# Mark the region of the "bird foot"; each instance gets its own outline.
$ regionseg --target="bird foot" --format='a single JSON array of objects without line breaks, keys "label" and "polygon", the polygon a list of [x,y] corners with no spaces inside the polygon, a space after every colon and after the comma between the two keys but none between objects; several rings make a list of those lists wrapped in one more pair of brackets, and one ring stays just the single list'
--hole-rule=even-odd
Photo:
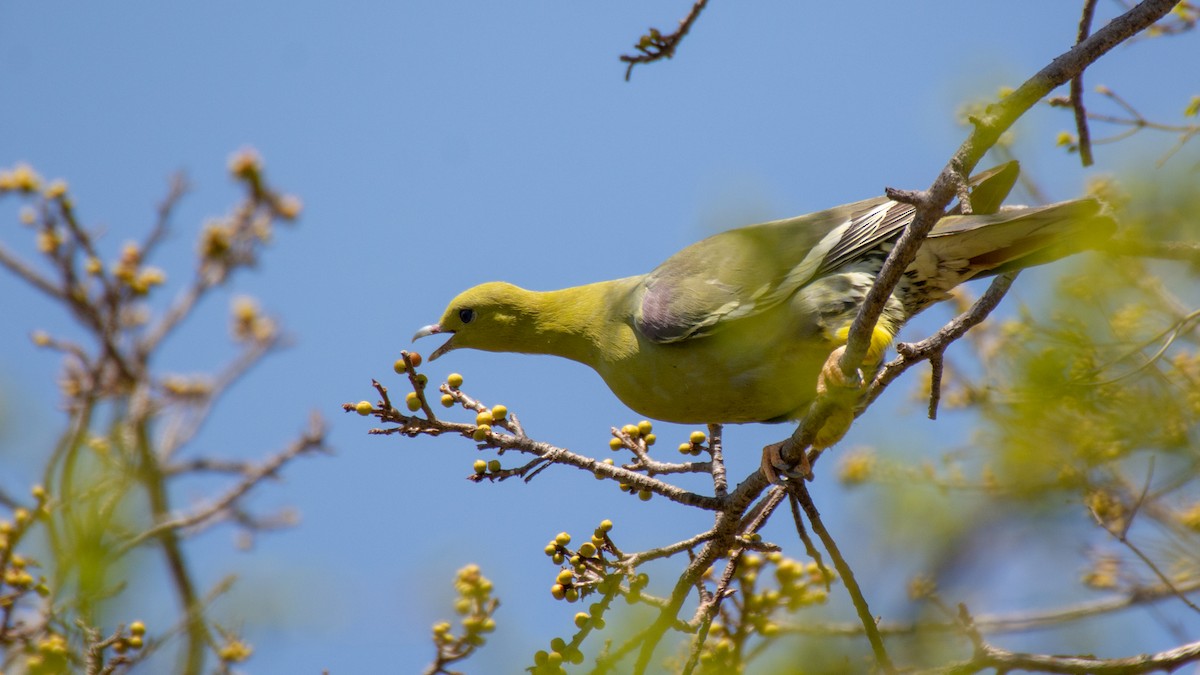
[{"label": "bird foot", "polygon": [[840,364],[841,358],[845,351],[846,347],[842,345],[831,352],[818,376],[817,391],[819,395],[853,389],[856,393],[862,386],[863,378],[861,370],[856,370],[853,378],[847,377]]},{"label": "bird foot", "polygon": [[783,450],[790,440],[786,440],[763,447],[763,454],[760,468],[763,474],[771,484],[781,484],[803,480],[811,480],[813,476],[810,464],[806,453],[802,453],[799,465],[792,465],[783,458]]}]

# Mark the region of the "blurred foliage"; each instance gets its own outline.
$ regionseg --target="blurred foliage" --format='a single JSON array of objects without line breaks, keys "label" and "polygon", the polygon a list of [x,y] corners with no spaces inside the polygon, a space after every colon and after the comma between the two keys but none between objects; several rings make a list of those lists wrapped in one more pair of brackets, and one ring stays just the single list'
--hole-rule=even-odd
[{"label": "blurred foliage", "polygon": [[[170,217],[187,188],[181,177],[174,180],[154,225],[141,241],[127,241],[113,253],[101,230],[82,222],[66,181],[46,181],[27,163],[0,170],[0,198],[17,202],[17,219],[33,241],[28,256],[0,244],[0,265],[75,319],[75,327],[54,335],[37,328],[31,333],[32,346],[61,354],[62,366],[58,380],[64,417],[57,443],[40,451],[42,481],[23,498],[0,493],[0,506],[9,513],[0,523],[0,670],[7,673],[125,672],[164,648],[177,652],[175,672],[201,673],[207,659],[214,656],[222,673],[251,656],[252,646],[206,616],[210,601],[230,590],[231,577],[206,590],[199,588],[183,542],[196,533],[223,522],[233,522],[248,533],[287,525],[291,518],[256,515],[242,507],[243,498],[290,460],[324,448],[320,420],[288,448],[259,462],[199,455],[189,446],[224,391],[280,344],[277,324],[248,299],[234,301],[231,332],[239,354],[215,374],[183,375],[158,370],[154,356],[205,296],[257,262],[277,223],[294,221],[302,210],[298,198],[274,191],[265,180],[261,158],[250,149],[235,153],[228,169],[245,194],[228,214],[205,223],[196,249],[196,266],[175,299],[163,299],[168,271],[150,264],[171,228]],[[177,509],[174,485],[182,478],[209,474],[229,476],[231,484],[188,512]],[[179,618],[170,625],[150,626],[114,613],[136,607],[162,615],[164,597],[174,600]],[[162,575],[144,573],[151,560],[161,561]]]}]

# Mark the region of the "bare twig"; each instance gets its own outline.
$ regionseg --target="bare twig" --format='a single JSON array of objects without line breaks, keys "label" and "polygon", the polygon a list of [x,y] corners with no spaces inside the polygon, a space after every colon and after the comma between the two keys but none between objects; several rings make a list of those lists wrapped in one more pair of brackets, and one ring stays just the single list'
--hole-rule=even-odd
[{"label": "bare twig", "polygon": [[280,468],[288,462],[304,453],[324,449],[324,429],[320,418],[314,415],[309,428],[303,435],[283,451],[275,455],[253,470],[245,472],[242,480],[210,505],[191,514],[161,520],[148,529],[122,543],[119,550],[123,553],[167,531],[177,531],[203,523],[229,509],[234,503],[266,478],[277,475]]},{"label": "bare twig", "polygon": [[822,541],[852,600],[879,667],[885,673],[897,672],[887,652],[876,624],[876,619],[871,613],[866,599],[857,583],[854,573],[840,552],[835,541],[825,527],[819,513],[808,492],[806,482],[799,480],[790,486],[793,494],[804,510],[814,531]]},{"label": "bare twig", "polygon": [[[1082,72],[1071,79],[1070,90],[1070,99],[1074,110],[1078,139],[1078,144],[1082,165],[1086,167],[1093,165],[1093,160],[1087,114],[1083,100],[1083,77]],[[1096,4],[1096,0],[1085,0],[1084,6],[1078,29],[1077,42],[1081,42],[1087,38],[1090,32]]]},{"label": "bare twig", "polygon": [[679,28],[674,32],[663,36],[657,29],[652,29],[640,39],[636,46],[640,54],[628,54],[620,56],[621,61],[628,64],[625,75],[625,80],[629,81],[634,66],[643,63],[649,63],[663,59],[668,59],[672,58],[676,49],[682,40],[687,34],[707,4],[708,0],[697,0],[686,17],[680,21]]}]

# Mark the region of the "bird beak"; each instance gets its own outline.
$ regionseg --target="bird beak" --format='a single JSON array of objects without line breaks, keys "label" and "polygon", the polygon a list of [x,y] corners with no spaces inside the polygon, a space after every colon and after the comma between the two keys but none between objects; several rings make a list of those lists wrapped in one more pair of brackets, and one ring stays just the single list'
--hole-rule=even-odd
[{"label": "bird beak", "polygon": [[[443,329],[437,324],[431,324],[420,329],[413,335],[413,341],[423,337],[443,333]],[[451,339],[433,351],[429,356],[429,362],[435,360],[456,347],[452,344],[453,336]],[[452,335],[453,331],[445,331]]]}]

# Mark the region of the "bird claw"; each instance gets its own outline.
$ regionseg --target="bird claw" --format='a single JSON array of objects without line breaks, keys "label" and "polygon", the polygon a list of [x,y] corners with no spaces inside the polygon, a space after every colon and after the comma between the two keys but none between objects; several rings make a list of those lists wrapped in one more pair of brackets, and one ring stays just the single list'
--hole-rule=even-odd
[{"label": "bird claw", "polygon": [[783,458],[783,449],[790,441],[784,441],[764,446],[760,470],[770,483],[780,485],[801,480],[811,480],[813,476],[810,463],[806,453],[801,455],[800,464],[792,465]]},{"label": "bird claw", "polygon": [[841,367],[840,360],[847,346],[843,345],[832,351],[822,368],[818,377],[817,391],[820,395],[841,390],[859,390],[863,382],[862,370],[855,370],[853,378],[847,377]]}]

